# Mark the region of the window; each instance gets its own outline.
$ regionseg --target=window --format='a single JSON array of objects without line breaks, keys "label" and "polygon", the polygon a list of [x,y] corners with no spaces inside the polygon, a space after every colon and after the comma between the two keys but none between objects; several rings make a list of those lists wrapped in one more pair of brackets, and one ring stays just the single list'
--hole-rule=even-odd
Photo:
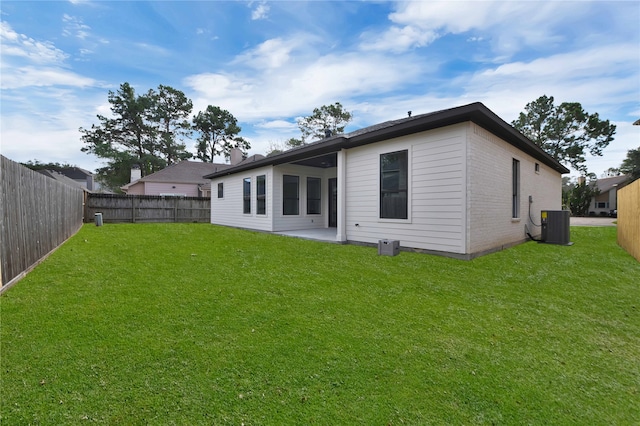
[{"label": "window", "polygon": [[408,184],[408,151],[404,150],[380,155],[380,218],[397,219],[408,219],[408,196],[407,192]]},{"label": "window", "polygon": [[283,215],[299,215],[299,176],[283,175]]},{"label": "window", "polygon": [[307,177],[307,214],[321,214],[321,179],[313,177]]},{"label": "window", "polygon": [[596,208],[606,208],[610,207],[607,205],[610,203],[606,202],[597,202],[596,204]]},{"label": "window", "polygon": [[538,173],[539,175],[540,171],[540,167],[539,163],[535,163],[535,173]]},{"label": "window", "polygon": [[520,161],[513,158],[512,163],[512,218],[520,218],[519,214],[520,186]]},{"label": "window", "polygon": [[223,198],[223,183],[218,183],[217,188],[217,198]]},{"label": "window", "polygon": [[261,175],[256,177],[256,194],[257,202],[256,213],[259,215],[266,215],[266,175]]},{"label": "window", "polygon": [[247,214],[251,213],[251,178],[244,178],[243,183],[243,213]]}]

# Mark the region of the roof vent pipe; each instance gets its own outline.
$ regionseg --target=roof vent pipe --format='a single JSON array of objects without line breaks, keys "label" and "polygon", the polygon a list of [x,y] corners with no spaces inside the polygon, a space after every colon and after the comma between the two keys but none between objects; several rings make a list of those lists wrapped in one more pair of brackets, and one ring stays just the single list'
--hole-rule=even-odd
[{"label": "roof vent pipe", "polygon": [[326,129],[324,130],[325,134],[325,138],[328,138],[332,136],[332,131],[330,129]]},{"label": "roof vent pipe", "polygon": [[408,117],[411,117],[412,113],[412,111],[408,111]]}]

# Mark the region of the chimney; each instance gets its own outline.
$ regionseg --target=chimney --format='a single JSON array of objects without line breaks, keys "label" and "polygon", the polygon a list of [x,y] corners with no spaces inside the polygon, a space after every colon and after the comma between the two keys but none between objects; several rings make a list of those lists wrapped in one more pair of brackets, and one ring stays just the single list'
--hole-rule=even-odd
[{"label": "chimney", "polygon": [[141,179],[141,170],[138,164],[132,166],[131,171],[130,179],[130,183],[132,183],[140,179]]},{"label": "chimney", "polygon": [[582,176],[581,176],[579,177],[578,178],[578,185],[585,185],[586,181],[586,177]]},{"label": "chimney", "polygon": [[230,163],[232,166],[238,164],[243,161],[244,157],[242,151],[238,148],[232,148],[230,151]]}]

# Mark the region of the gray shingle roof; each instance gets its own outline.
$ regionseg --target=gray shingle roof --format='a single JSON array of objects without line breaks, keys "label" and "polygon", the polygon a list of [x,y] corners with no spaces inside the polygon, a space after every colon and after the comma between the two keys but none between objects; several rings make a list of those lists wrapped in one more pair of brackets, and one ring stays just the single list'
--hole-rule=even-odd
[{"label": "gray shingle roof", "polygon": [[136,181],[122,187],[127,188],[132,184],[138,182],[176,183],[184,183],[203,184],[209,181],[203,177],[206,175],[217,172],[232,167],[228,164],[212,163],[208,163],[185,160],[169,166],[159,171],[144,177]]},{"label": "gray shingle roof", "polygon": [[507,142],[557,171],[561,173],[569,173],[568,169],[503,120],[481,103],[478,102],[453,108],[380,123],[343,135],[336,135],[286,151],[283,153],[249,163],[241,163],[235,166],[206,175],[208,179],[268,165],[274,165],[298,161],[303,159],[335,152],[346,149],[447,126],[468,121],[474,122]]},{"label": "gray shingle roof", "polygon": [[601,193],[606,192],[612,189],[616,185],[620,187],[626,184],[630,180],[630,176],[624,175],[620,175],[622,176],[617,176],[605,178],[601,178],[596,180],[596,184]]}]

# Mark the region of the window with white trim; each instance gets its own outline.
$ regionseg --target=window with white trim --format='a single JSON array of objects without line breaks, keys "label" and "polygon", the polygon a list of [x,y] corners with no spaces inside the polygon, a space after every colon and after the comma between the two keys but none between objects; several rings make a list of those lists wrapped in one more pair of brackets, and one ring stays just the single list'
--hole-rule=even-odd
[{"label": "window with white trim", "polygon": [[266,175],[261,175],[256,177],[256,200],[257,204],[256,209],[256,214],[261,215],[266,215]]},{"label": "window with white trim", "polygon": [[307,177],[307,214],[321,214],[321,179],[314,177]]},{"label": "window with white trim", "polygon": [[252,213],[251,212],[251,178],[244,178],[243,181],[243,213],[248,214]]},{"label": "window with white trim", "polygon": [[393,152],[380,155],[380,218],[385,219],[408,219],[408,150]]},{"label": "window with white trim", "polygon": [[519,208],[520,200],[520,161],[514,158],[512,161],[512,218],[520,218],[520,206]]},{"label": "window with white trim", "polygon": [[299,215],[299,176],[287,175],[283,175],[283,215]]}]

